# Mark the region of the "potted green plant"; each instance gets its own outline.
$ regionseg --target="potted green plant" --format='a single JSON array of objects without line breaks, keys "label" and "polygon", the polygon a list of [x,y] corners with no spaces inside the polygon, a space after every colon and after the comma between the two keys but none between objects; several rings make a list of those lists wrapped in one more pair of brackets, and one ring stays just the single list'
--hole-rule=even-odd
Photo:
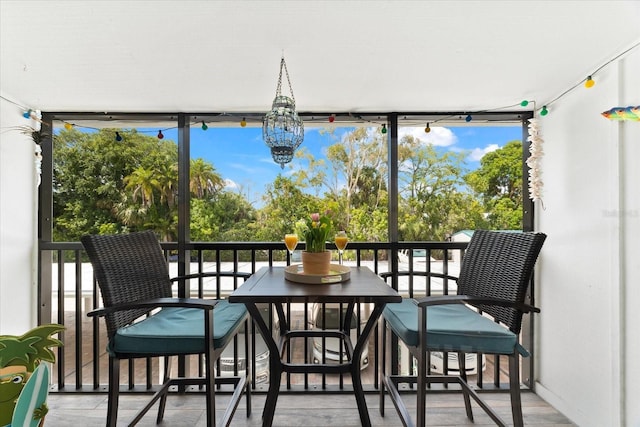
[{"label": "potted green plant", "polygon": [[303,272],[309,274],[328,274],[330,270],[331,253],[326,248],[326,244],[333,232],[333,223],[330,210],[323,214],[317,213],[313,213],[303,222],[302,231],[306,247],[302,254]]}]

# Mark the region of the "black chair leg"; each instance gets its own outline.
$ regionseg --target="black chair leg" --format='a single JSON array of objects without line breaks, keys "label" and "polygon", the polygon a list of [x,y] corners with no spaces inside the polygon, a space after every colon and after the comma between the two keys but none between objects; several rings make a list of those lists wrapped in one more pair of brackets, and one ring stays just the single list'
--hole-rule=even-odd
[{"label": "black chair leg", "polygon": [[426,426],[426,391],[428,382],[427,381],[427,375],[426,352],[422,352],[417,359],[418,366],[416,384],[417,388],[416,393],[416,406],[417,410],[416,419],[416,426],[421,427]]},{"label": "black chair leg", "polygon": [[[156,423],[158,424],[163,420],[164,413],[166,406],[167,397],[168,393],[164,393],[160,399],[157,418]],[[170,374],[169,370],[170,368],[170,362],[171,358],[168,356],[164,358],[164,369],[163,384],[169,380]]]},{"label": "black chair leg", "polygon": [[247,382],[245,388],[246,408],[246,415],[248,418],[251,414],[252,409],[251,404],[251,391],[252,383],[249,376],[247,376]]},{"label": "black chair leg", "polygon": [[[459,372],[460,376],[466,385],[467,382],[466,367],[465,353],[459,352],[457,354],[458,358]],[[463,386],[462,389],[465,406],[466,411],[468,419],[473,422],[473,416],[470,398],[468,390]]]},{"label": "black chair leg", "polygon": [[109,381],[107,419],[107,427],[116,427],[119,395],[119,376],[120,360],[110,356],[109,359]]},{"label": "black chair leg", "polygon": [[509,366],[510,388],[511,404],[514,427],[520,427],[524,426],[521,402],[520,388],[519,363],[518,353],[509,356]]},{"label": "black chair leg", "polygon": [[379,374],[380,378],[379,389],[380,387],[379,396],[379,411],[380,415],[384,417],[385,413],[385,384],[384,380],[386,375],[386,340],[390,335],[390,331],[387,335],[386,321],[383,319],[381,319],[379,329],[381,337],[380,341],[379,360]]},{"label": "black chair leg", "polygon": [[205,359],[206,403],[207,427],[216,427],[215,400],[215,361],[210,352],[209,356],[205,355]]},{"label": "black chair leg", "polygon": [[[249,357],[245,357],[245,364],[246,368],[245,370],[246,384],[245,388],[246,408],[246,416],[249,417],[251,413],[251,388],[253,383],[251,379],[252,377],[252,369]],[[254,333],[253,329],[253,322],[250,322],[248,318],[245,322],[245,354],[247,355],[252,354],[251,360],[255,360],[255,350],[251,343],[249,339],[250,333],[250,327],[253,334]]]}]

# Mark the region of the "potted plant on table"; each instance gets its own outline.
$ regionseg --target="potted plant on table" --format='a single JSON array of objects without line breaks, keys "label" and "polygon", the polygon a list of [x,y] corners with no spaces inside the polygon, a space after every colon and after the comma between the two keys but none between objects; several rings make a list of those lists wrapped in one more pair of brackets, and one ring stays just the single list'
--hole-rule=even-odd
[{"label": "potted plant on table", "polygon": [[333,223],[330,210],[323,214],[317,213],[312,213],[307,219],[303,221],[301,234],[304,238],[306,247],[302,254],[303,271],[308,274],[328,274],[330,270],[331,253],[326,248],[326,244],[333,232]]}]

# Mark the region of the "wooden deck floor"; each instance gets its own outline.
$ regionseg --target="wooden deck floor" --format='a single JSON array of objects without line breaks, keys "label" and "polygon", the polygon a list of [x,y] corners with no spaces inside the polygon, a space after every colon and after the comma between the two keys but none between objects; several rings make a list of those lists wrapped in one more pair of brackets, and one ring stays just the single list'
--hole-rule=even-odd
[{"label": "wooden deck floor", "polygon": [[[318,393],[314,394],[283,394],[279,397],[273,426],[302,426],[309,427],[332,426],[338,427],[361,426],[354,397],[349,394]],[[46,427],[71,426],[96,427],[105,425],[107,398],[105,394],[54,394],[49,395],[49,412],[45,421]],[[485,426],[494,424],[478,407],[474,405],[474,424],[466,418],[462,397],[456,393],[428,394],[428,426]],[[201,427],[206,425],[203,394],[170,395],[162,425],[167,426]],[[567,418],[534,394],[526,392],[522,395],[525,426],[575,426]],[[372,426],[402,426],[390,399],[386,398],[385,417],[380,416],[378,394],[368,394],[367,400]],[[247,418],[244,398],[233,419],[232,426],[260,426],[265,394],[253,394],[252,399],[252,415]],[[141,395],[123,395],[121,398],[118,425],[126,425],[148,398]],[[511,423],[509,396],[505,392],[483,395],[507,422]],[[156,406],[141,420],[140,426],[155,426]],[[224,406],[228,400],[228,395],[216,395],[218,421],[222,415]],[[415,409],[414,396],[408,395],[407,406]]]}]

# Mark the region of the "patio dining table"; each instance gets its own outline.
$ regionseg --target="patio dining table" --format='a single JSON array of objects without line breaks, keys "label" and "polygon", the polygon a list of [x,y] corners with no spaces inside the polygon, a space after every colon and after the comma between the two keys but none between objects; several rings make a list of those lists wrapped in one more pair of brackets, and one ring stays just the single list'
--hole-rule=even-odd
[{"label": "patio dining table", "polygon": [[[282,373],[350,373],[352,380],[352,384],[362,426],[371,426],[360,375],[361,356],[369,336],[387,303],[399,303],[402,299],[399,294],[368,268],[363,266],[350,268],[350,277],[343,282],[318,284],[300,283],[285,279],[285,267],[262,267],[228,297],[230,303],[244,303],[265,340],[270,352],[270,380],[263,415],[263,427],[272,425],[281,382]],[[347,306],[338,329],[315,329],[293,330],[291,326],[291,319],[287,319],[282,305],[288,303],[341,303]],[[292,338],[315,338],[315,337],[339,339],[344,349],[345,357],[336,363],[299,363],[290,361],[286,354]],[[350,336],[351,322],[356,303],[373,304],[373,309],[354,346]],[[274,337],[261,314],[257,304],[273,304],[278,317],[278,330]]]}]

